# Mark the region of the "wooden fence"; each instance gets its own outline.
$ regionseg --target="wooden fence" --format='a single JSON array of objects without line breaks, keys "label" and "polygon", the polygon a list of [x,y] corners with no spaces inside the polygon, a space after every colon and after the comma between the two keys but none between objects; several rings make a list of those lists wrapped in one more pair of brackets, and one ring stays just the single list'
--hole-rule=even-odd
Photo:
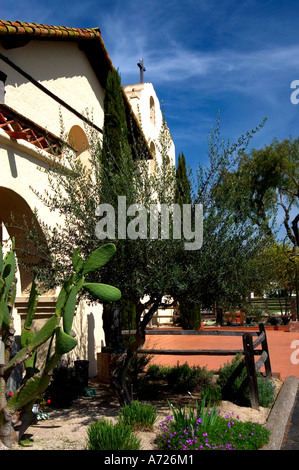
[{"label": "wooden fence", "polygon": [[258,297],[252,297],[254,298],[249,298],[248,303],[250,306],[263,311],[267,314],[270,315],[274,313],[278,313],[278,312],[282,315],[287,315],[292,313],[292,310],[295,303],[296,299],[291,297],[272,297],[268,298]]},{"label": "wooden fence", "polygon": [[[138,353],[157,355],[206,355],[227,356],[240,354],[244,356],[246,367],[251,406],[252,408],[259,409],[257,378],[257,374],[264,365],[265,367],[265,375],[269,378],[272,374],[265,327],[263,323],[259,323],[259,331],[238,331],[216,330],[146,330],[146,335],[192,335],[237,336],[242,336],[243,348],[237,350],[215,349],[168,350],[152,349],[141,349]],[[123,334],[134,334],[134,332],[124,331]],[[257,336],[257,340],[253,341],[253,336]],[[255,356],[260,356],[256,362]],[[257,346],[261,346],[260,350]]]}]

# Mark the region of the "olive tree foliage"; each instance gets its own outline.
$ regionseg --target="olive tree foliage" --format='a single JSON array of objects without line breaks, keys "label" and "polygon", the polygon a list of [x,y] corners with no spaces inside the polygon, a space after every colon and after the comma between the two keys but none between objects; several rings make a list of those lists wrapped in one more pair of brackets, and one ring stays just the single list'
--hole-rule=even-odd
[{"label": "olive tree foliage", "polygon": [[[293,283],[297,301],[297,316],[299,320],[299,283],[298,278],[299,244],[299,139],[290,138],[279,141],[275,138],[272,143],[260,149],[253,149],[248,153],[244,152],[241,156],[236,167],[224,175],[217,188],[215,195],[220,205],[224,205],[231,211],[235,213],[236,219],[250,223],[259,230],[267,231],[269,236],[283,242],[279,253],[285,258],[284,263],[290,266],[289,274],[293,275]],[[277,257],[278,251],[274,249],[271,254],[280,266],[282,261]]]},{"label": "olive tree foliage", "polygon": [[[103,267],[100,279],[91,277],[92,282],[105,282],[113,278],[115,286],[121,286],[122,300],[108,309],[108,317],[104,318],[104,325],[107,342],[113,352],[123,353],[113,378],[114,387],[121,403],[126,403],[131,400],[125,384],[126,373],[132,359],[145,340],[145,328],[159,306],[163,306],[163,297],[169,293],[177,283],[183,266],[175,266],[176,252],[182,250],[182,240],[172,243],[171,220],[169,221],[170,231],[169,238],[161,240],[160,225],[160,214],[157,220],[159,232],[159,239],[151,239],[149,229],[150,225],[149,214],[151,205],[158,208],[158,204],[171,205],[174,201],[174,186],[175,170],[168,162],[170,137],[166,122],[164,121],[157,146],[161,153],[161,163],[156,165],[156,174],[150,176],[146,152],[140,142],[134,141],[134,152],[138,152],[138,160],[132,158],[131,149],[120,139],[118,153],[108,151],[92,131],[89,135],[90,162],[86,167],[70,150],[66,149],[62,157],[54,159],[53,166],[47,170],[49,190],[39,193],[33,188],[34,192],[49,209],[60,214],[63,224],[52,227],[40,222],[47,241],[47,249],[39,254],[42,261],[37,268],[38,277],[49,288],[59,284],[62,273],[67,273],[71,267],[72,246],[81,247],[82,256],[88,255],[89,251],[107,243],[107,239],[98,239],[98,224],[106,218],[97,215],[102,204],[109,204],[115,214],[115,236],[116,254],[109,268]],[[129,302],[135,306],[135,339],[126,348],[122,343],[119,333],[122,316],[123,301]],[[120,235],[118,196],[126,196],[127,209],[132,203],[137,211],[126,217],[126,223],[136,234],[136,238]],[[141,219],[145,215],[146,233],[142,234],[140,229]],[[138,212],[138,205],[146,210]],[[37,214],[40,220],[43,214]],[[89,296],[88,301],[94,301]]]},{"label": "olive tree foliage", "polygon": [[298,272],[299,264],[299,259],[294,254],[292,247],[290,243],[275,243],[264,252],[264,256],[268,263],[269,268],[272,272],[271,277],[272,281],[271,290],[276,293],[282,296],[289,297],[296,291],[296,269]]},{"label": "olive tree foliage", "polygon": [[[96,134],[88,129],[90,158],[89,165],[85,167],[75,155],[66,149],[62,158],[54,159],[53,166],[47,170],[49,189],[43,193],[35,192],[47,207],[61,215],[64,222],[61,226],[49,227],[40,222],[47,241],[47,249],[39,255],[43,261],[38,268],[38,276],[49,288],[59,284],[71,267],[71,254],[74,246],[81,247],[82,257],[108,241],[96,236],[98,223],[104,220],[97,215],[102,203],[110,204],[115,212],[115,235],[116,255],[110,264],[102,268],[100,279],[91,277],[91,281],[112,284],[121,290],[123,300],[134,306],[135,333],[132,341],[124,347],[120,335],[123,303],[115,303],[104,323],[106,339],[113,352],[119,352],[120,356],[112,375],[112,384],[121,404],[129,403],[131,399],[126,384],[126,376],[131,362],[145,342],[145,329],[157,309],[164,306],[165,295],[170,299],[221,305],[228,303],[239,305],[249,292],[258,272],[254,260],[266,242],[266,237],[262,231],[254,230],[251,223],[236,220],[235,215],[228,207],[215,199],[216,186],[238,161],[256,130],[246,134],[235,144],[226,143],[221,139],[219,119],[210,136],[209,163],[204,166],[199,165],[198,173],[191,180],[191,204],[194,212],[195,204],[203,204],[204,210],[203,227],[204,238],[201,250],[185,250],[185,239],[173,239],[173,218],[170,210],[169,225],[169,237],[161,238],[161,212],[157,211],[159,238],[151,238],[150,210],[153,205],[159,208],[163,204],[170,208],[176,201],[176,181],[175,168],[168,164],[170,136],[165,119],[157,145],[161,155],[161,163],[156,165],[156,173],[150,176],[145,146],[135,139],[128,147],[126,132],[118,141],[113,151],[101,142]],[[131,224],[135,237],[119,234],[119,217],[118,196],[126,196],[127,205],[136,204],[145,209],[145,213],[137,209],[133,214],[126,214],[127,227]],[[146,232],[139,230],[144,219],[146,213]]]},{"label": "olive tree foliage", "polygon": [[221,205],[225,200],[228,207],[233,208],[238,219],[249,220],[257,227],[265,226],[269,233],[274,233],[277,228],[277,221],[278,211],[280,211],[287,241],[294,247],[299,247],[299,139],[288,138],[281,141],[274,139],[272,143],[261,149],[253,149],[248,153],[243,153],[236,167],[226,175],[218,186],[217,196]]},{"label": "olive tree foliage", "polygon": [[199,165],[195,186],[196,192],[193,197],[194,203],[203,203],[204,213],[204,241],[200,256],[201,261],[198,266],[198,279],[200,286],[199,297],[204,305],[210,305],[214,304],[225,309],[236,308],[242,308],[246,298],[257,284],[261,289],[270,282],[268,267],[259,257],[266,247],[273,242],[264,226],[254,226],[250,220],[238,218],[235,207],[230,206],[225,198],[220,200],[218,196],[220,187],[226,183],[228,194],[236,194],[236,188],[230,181],[230,175],[237,167],[246,149],[254,136],[264,124],[264,122],[254,129],[245,133],[237,141],[232,143],[222,138],[219,114],[216,125],[212,130],[209,137],[209,162],[205,165]]}]

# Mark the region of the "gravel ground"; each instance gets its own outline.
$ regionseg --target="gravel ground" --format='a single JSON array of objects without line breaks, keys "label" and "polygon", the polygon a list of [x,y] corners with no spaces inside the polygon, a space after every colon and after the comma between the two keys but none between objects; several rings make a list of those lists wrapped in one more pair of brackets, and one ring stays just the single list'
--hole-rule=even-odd
[{"label": "gravel ground", "polygon": [[[71,408],[55,409],[49,408],[47,411],[48,415],[48,419],[39,421],[34,425],[30,426],[24,436],[24,444],[16,446],[15,450],[85,450],[87,439],[87,429],[90,424],[103,417],[111,420],[116,421],[120,408],[118,402],[112,393],[108,386],[94,382],[90,386],[96,389],[97,393],[92,397],[81,397],[74,402]],[[234,416],[239,416],[240,420],[245,421],[249,420],[265,424],[271,409],[261,407],[257,410],[245,407],[240,407],[228,401],[223,401],[218,405],[218,409],[225,414],[229,414],[234,413]],[[160,422],[169,414],[169,409],[166,398],[161,400],[152,402],[157,407],[158,413],[158,417],[152,432],[140,432],[137,433],[141,440],[142,444],[142,450],[153,450],[155,447],[154,441],[158,431]],[[193,399],[188,396],[186,397],[167,397],[174,404],[187,405]],[[280,381],[276,380],[277,393],[281,385]]]}]

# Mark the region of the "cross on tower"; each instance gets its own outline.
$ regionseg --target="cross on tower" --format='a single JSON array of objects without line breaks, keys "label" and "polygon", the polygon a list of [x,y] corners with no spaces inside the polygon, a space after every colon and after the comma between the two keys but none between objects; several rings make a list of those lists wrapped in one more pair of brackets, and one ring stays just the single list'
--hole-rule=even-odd
[{"label": "cross on tower", "polygon": [[144,77],[143,72],[146,71],[146,70],[143,64],[143,59],[141,58],[139,62],[138,64],[137,62],[137,64],[140,69],[140,83],[143,83],[144,81]]}]

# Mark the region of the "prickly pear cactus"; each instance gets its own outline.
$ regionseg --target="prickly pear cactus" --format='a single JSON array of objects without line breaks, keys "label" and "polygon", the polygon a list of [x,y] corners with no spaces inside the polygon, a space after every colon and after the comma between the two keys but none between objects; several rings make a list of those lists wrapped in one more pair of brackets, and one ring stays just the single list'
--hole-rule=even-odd
[{"label": "prickly pear cactus", "polygon": [[[92,252],[86,260],[81,257],[79,247],[74,251],[72,259],[74,273],[64,281],[57,299],[55,312],[38,332],[34,333],[32,327],[39,295],[35,281],[33,281],[29,298],[27,314],[21,334],[21,350],[10,360],[10,354],[14,336],[11,314],[14,303],[16,290],[15,275],[16,266],[14,242],[11,250],[3,260],[2,247],[0,246],[0,384],[0,447],[10,448],[14,445],[29,426],[32,406],[38,396],[42,394],[48,386],[51,380],[51,373],[63,355],[69,352],[76,347],[77,342],[72,333],[72,325],[79,292],[84,290],[103,302],[118,301],[121,297],[121,292],[113,286],[102,284],[85,282],[85,276],[89,273],[97,270],[106,264],[114,256],[116,249],[114,244],[109,243]],[[6,394],[6,383],[12,371],[22,363],[24,370],[24,376],[20,388],[9,398]],[[36,361],[39,348],[47,342],[49,343],[47,355],[42,368],[36,369]],[[18,424],[13,426],[13,418],[17,412],[21,413]]]}]

